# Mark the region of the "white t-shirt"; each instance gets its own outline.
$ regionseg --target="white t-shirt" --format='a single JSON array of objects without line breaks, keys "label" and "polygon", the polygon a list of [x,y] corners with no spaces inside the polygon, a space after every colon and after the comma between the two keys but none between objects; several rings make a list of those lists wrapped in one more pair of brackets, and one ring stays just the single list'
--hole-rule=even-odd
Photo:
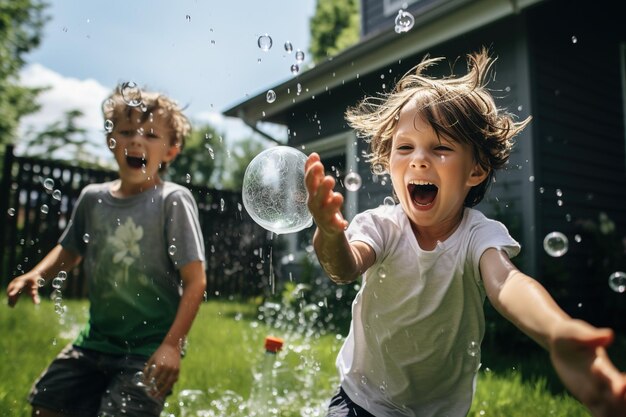
[{"label": "white t-shirt", "polygon": [[485,328],[483,307],[485,293],[479,270],[479,260],[485,250],[492,247],[504,250],[511,258],[519,253],[520,247],[500,222],[488,219],[480,211],[466,208],[461,223],[451,236],[431,251],[421,250],[401,205],[391,208],[382,206],[356,215],[347,232],[349,241],[362,241],[372,247],[376,255],[376,262],[364,275],[362,285],[352,304],[352,320],[349,333],[339,353],[336,363],[344,390],[353,401],[378,417],[414,416],[424,417],[465,416],[469,410],[474,392],[475,377],[480,363],[480,348]]}]

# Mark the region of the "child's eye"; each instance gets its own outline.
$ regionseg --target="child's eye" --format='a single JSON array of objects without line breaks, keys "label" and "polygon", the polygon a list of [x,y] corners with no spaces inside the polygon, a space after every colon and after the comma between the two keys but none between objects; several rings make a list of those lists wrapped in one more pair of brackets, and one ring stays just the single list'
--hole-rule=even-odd
[{"label": "child's eye", "polygon": [[399,150],[411,150],[412,148],[412,146],[410,145],[398,145],[396,149]]},{"label": "child's eye", "polygon": [[134,134],[135,133],[131,130],[122,130],[118,133],[122,136],[130,136]]},{"label": "child's eye", "polygon": [[439,151],[452,151],[452,148],[449,147],[444,145],[440,145],[434,148],[436,149],[434,150]]},{"label": "child's eye", "polygon": [[152,133],[150,132],[145,135],[145,136],[152,139],[158,139],[159,137],[156,133]]}]

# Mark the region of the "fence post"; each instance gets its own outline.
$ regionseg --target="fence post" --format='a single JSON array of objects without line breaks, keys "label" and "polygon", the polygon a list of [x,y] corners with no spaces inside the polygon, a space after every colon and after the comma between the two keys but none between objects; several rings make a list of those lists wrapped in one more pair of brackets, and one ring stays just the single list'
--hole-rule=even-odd
[{"label": "fence post", "polygon": [[[2,179],[0,183],[0,268],[5,276],[3,268],[5,257],[5,249],[8,243],[8,240],[6,234],[6,226],[7,222],[5,219],[8,212],[8,206],[11,190],[11,175],[14,158],[14,146],[11,144],[6,144],[5,149],[2,174]],[[3,287],[8,277],[3,276],[0,280],[0,285]]]}]

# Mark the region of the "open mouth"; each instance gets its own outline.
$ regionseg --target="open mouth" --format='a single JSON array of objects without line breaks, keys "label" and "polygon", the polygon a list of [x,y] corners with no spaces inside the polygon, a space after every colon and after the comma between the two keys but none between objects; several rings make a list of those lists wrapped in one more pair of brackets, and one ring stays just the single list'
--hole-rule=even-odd
[{"label": "open mouth", "polygon": [[147,161],[145,158],[141,157],[130,156],[126,156],[126,160],[128,165],[132,168],[136,168],[137,169],[145,167],[147,163]]},{"label": "open mouth", "polygon": [[418,206],[423,207],[427,207],[433,203],[437,195],[438,191],[438,187],[430,182],[422,181],[411,181],[408,185],[408,191],[411,196],[412,201]]}]

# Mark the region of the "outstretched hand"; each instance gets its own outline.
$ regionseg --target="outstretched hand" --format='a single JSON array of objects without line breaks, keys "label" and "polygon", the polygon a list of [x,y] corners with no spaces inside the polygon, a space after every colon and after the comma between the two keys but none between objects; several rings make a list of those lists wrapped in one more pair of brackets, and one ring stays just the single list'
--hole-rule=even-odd
[{"label": "outstretched hand", "polygon": [[610,329],[600,329],[580,320],[570,320],[555,329],[550,347],[551,360],[560,378],[569,391],[587,407],[594,417],[626,417],[626,375],[618,370],[610,360],[605,348],[612,343],[614,335]]},{"label": "outstretched hand", "polygon": [[319,230],[325,234],[336,234],[344,231],[348,227],[348,222],[343,217],[340,210],[344,200],[341,194],[333,191],[336,182],[332,176],[326,175],[324,167],[317,153],[312,153],[308,158],[305,164],[305,183],[309,195],[307,203],[308,207]]},{"label": "outstretched hand", "polygon": [[153,395],[158,398],[165,398],[172,389],[175,383],[178,379],[180,368],[180,351],[175,347],[165,344],[161,344],[155,352],[149,359],[143,371],[145,376],[145,380],[150,382],[152,396]]},{"label": "outstretched hand", "polygon": [[7,287],[8,305],[11,307],[15,306],[20,296],[23,292],[27,292],[30,296],[34,304],[40,304],[40,298],[38,292],[38,287],[37,279],[42,277],[38,274],[30,272],[15,278],[9,283]]}]

